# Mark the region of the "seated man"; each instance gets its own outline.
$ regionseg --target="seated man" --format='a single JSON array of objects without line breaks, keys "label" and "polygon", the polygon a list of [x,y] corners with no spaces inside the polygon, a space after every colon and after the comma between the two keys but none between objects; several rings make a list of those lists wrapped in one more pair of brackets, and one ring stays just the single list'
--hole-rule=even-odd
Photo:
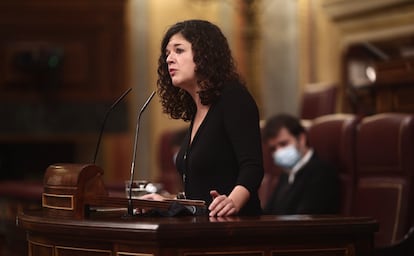
[{"label": "seated man", "polygon": [[[264,142],[270,148],[274,162],[283,169],[278,182],[265,207],[264,214],[276,214],[280,215],[295,214],[333,214],[338,213],[340,204],[339,187],[339,179],[337,171],[319,159],[316,153],[307,143],[306,132],[299,119],[287,114],[279,114],[268,119],[263,131]],[[326,138],[327,140],[336,138]]]}]

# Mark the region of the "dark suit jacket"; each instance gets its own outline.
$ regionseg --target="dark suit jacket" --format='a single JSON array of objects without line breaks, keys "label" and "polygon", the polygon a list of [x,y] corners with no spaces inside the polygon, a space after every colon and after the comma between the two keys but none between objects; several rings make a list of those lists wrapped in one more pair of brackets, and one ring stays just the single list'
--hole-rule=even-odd
[{"label": "dark suit jacket", "polygon": [[340,198],[338,173],[335,169],[321,161],[314,151],[310,160],[296,173],[293,184],[288,184],[288,173],[282,172],[277,185],[264,210],[266,214],[288,215],[289,214],[334,214],[339,212]]}]

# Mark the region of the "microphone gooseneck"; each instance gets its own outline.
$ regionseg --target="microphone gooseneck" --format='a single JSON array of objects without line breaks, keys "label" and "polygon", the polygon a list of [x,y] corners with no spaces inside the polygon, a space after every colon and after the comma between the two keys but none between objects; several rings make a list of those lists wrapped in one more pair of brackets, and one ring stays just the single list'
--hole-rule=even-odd
[{"label": "microphone gooseneck", "polygon": [[154,96],[155,95],[155,91],[154,90],[143,105],[139,112],[136,125],[135,135],[133,152],[133,156],[131,165],[130,178],[129,184],[128,205],[128,214],[129,216],[133,216],[132,192],[133,179],[135,170],[135,165],[137,146],[139,132],[141,115],[144,111]]},{"label": "microphone gooseneck", "polygon": [[115,107],[118,103],[122,101],[127,94],[133,89],[131,88],[129,88],[113,103],[107,111],[105,115],[102,123],[101,128],[98,139],[94,156],[93,160],[93,164],[95,164],[98,153],[100,146],[101,141],[105,126],[107,118],[108,118],[109,114]]}]

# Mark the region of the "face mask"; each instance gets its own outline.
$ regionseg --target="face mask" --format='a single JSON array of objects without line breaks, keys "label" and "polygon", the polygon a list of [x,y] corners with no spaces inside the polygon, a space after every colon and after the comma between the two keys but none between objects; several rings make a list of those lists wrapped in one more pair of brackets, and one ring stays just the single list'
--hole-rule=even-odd
[{"label": "face mask", "polygon": [[301,157],[300,153],[296,147],[292,144],[281,148],[274,152],[272,156],[275,164],[281,167],[286,169],[290,169],[299,161]]}]

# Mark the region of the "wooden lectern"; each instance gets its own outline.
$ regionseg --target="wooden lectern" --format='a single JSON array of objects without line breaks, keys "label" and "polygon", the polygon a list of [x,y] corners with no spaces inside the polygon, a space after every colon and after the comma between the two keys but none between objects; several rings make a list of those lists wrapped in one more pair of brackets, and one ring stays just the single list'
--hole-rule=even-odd
[{"label": "wooden lectern", "polygon": [[[93,164],[73,164],[61,163],[51,165],[48,167],[44,176],[44,191],[42,195],[42,205],[45,216],[74,219],[83,219],[89,216],[91,209],[116,207],[117,208],[127,207],[128,203],[127,198],[109,197],[102,179],[103,174],[103,170],[99,167]],[[194,200],[173,200],[158,201],[138,199],[133,199],[133,205],[137,208],[157,208],[167,210],[175,202],[186,206],[205,207],[204,201]]]},{"label": "wooden lectern", "polygon": [[[239,216],[220,218],[210,217],[206,215],[165,217],[152,217],[144,215],[137,215],[132,218],[122,218],[121,213],[116,211],[91,211],[92,207],[114,207],[124,206],[126,212],[127,198],[112,198],[108,196],[101,178],[103,174],[103,170],[94,165],[56,164],[47,169],[44,179],[43,209],[22,211],[17,218],[17,225],[27,232],[29,256],[67,256],[71,255],[84,256],[213,256],[294,256],[298,255],[313,256],[319,255],[362,256],[371,256],[373,251],[374,232],[378,230],[378,222],[368,217],[316,216],[299,215],[289,216]],[[173,202],[167,201],[160,202],[145,200],[134,200],[134,206],[144,208],[151,207],[168,208]],[[194,202],[183,201],[183,204],[194,205]]]},{"label": "wooden lectern", "polygon": [[109,196],[102,180],[103,170],[96,165],[86,164],[53,164],[48,167],[44,176],[44,191],[42,195],[42,205],[46,216],[67,218],[82,219],[87,215],[87,203],[93,201],[98,197],[104,197]]}]

